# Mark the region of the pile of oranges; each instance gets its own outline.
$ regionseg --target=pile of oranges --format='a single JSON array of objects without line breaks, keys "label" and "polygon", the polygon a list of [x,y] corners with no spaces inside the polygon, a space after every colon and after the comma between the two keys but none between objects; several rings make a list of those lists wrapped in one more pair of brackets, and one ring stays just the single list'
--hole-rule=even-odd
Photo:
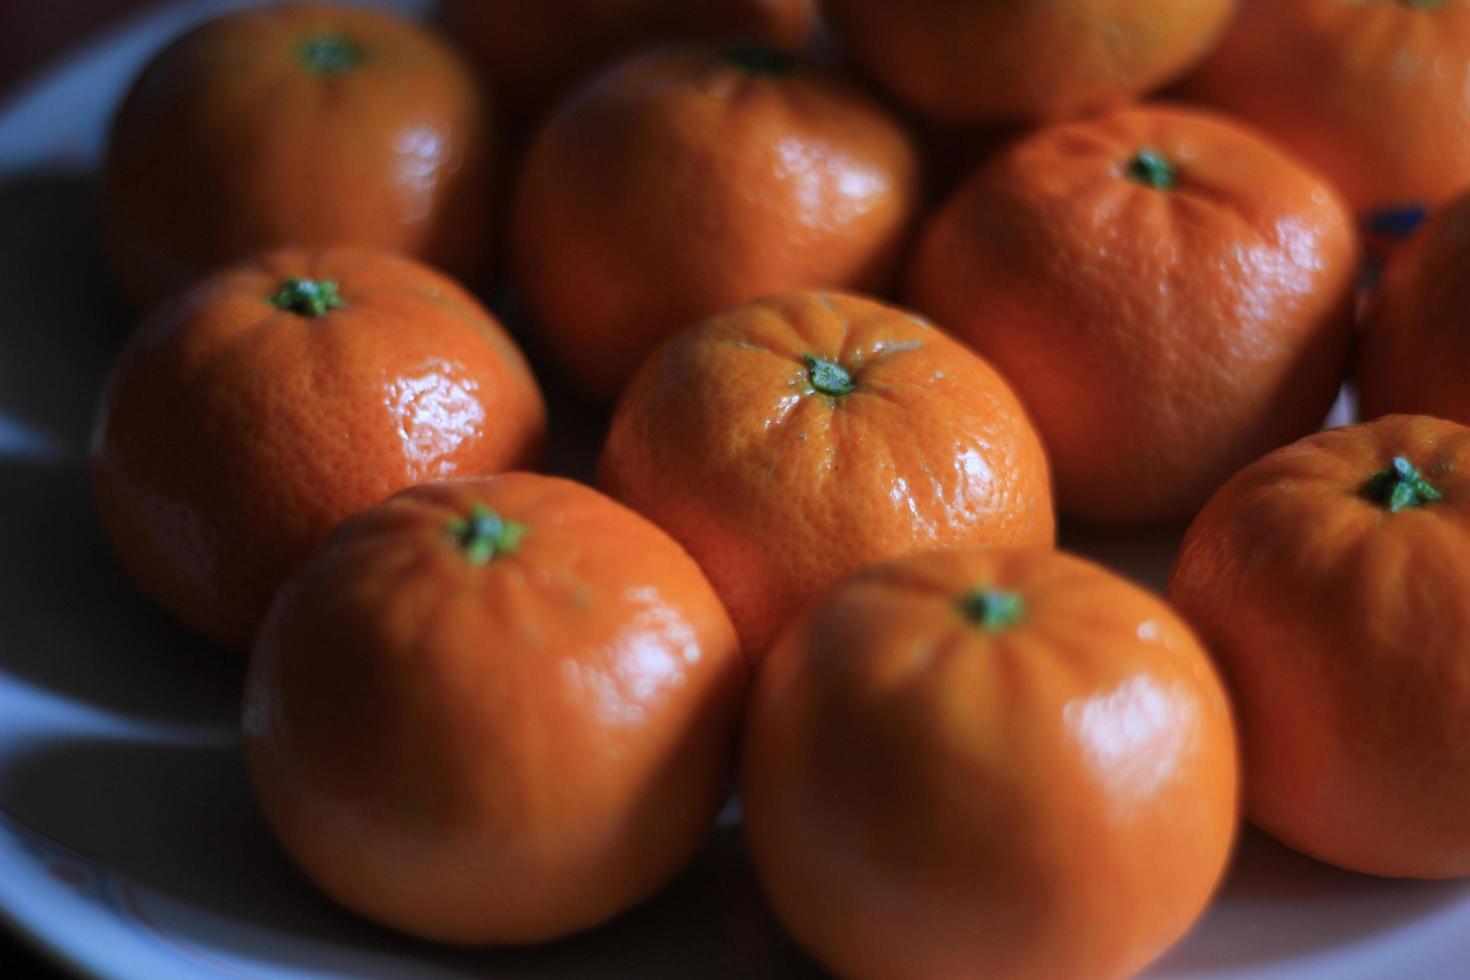
[{"label": "pile of oranges", "polygon": [[[248,654],[243,740],[260,807],[287,851],[324,891],[364,916],[422,937],[457,943],[539,943],[605,922],[663,887],[700,847],[734,785],[751,857],[778,918],[805,950],[844,978],[1116,977],[1138,972],[1178,940],[1205,909],[1228,863],[1241,814],[1304,853],[1363,873],[1427,878],[1470,875],[1470,428],[1470,196],[1470,88],[1470,0],[1023,0],[544,0],[445,3],[442,31],[353,7],[281,4],[225,15],[184,35],[149,64],[116,116],[102,181],[102,230],[119,291],[143,315],[101,395],[91,471],[102,524],[139,588],[216,644]],[[1164,599],[1055,547],[1057,518],[1121,533],[1191,523]],[[535,470],[558,435],[534,369],[608,419],[594,488]],[[1314,435],[1351,374],[1367,422]],[[509,287],[519,343],[464,284]]]}]

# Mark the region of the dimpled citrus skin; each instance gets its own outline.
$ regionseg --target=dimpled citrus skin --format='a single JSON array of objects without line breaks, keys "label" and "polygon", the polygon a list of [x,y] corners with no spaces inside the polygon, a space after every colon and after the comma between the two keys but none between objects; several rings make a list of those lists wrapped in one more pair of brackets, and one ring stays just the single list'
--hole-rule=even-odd
[{"label": "dimpled citrus skin", "polygon": [[[148,307],[218,266],[280,245],[360,246],[404,251],[460,275],[479,274],[484,260],[490,175],[490,123],[486,101],[468,66],[446,42],[415,24],[367,10],[320,4],[283,4],[242,11],[212,19],[176,40],[149,64],[132,88],[112,125],[100,194],[105,242],[116,280],[132,303]],[[302,60],[302,46],[313,38],[340,39],[355,47],[357,59],[342,70],[313,70]]]},{"label": "dimpled citrus skin", "polygon": [[[992,548],[939,552],[864,570],[830,591],[786,631],[761,668],[747,717],[741,786],[746,835],[756,868],[779,917],[796,939],[836,974],[856,980],[929,980],[936,977],[1109,978],[1133,975],[1180,937],[1199,916],[1223,873],[1238,824],[1238,755],[1229,705],[1210,661],[1187,626],[1160,599],[1088,562],[1049,550]],[[974,589],[1005,591],[1021,603],[1016,621],[995,626],[968,617],[962,604]]]},{"label": "dimpled citrus skin", "polygon": [[826,11],[855,58],[888,89],[927,117],[951,123],[1008,123],[1078,117],[1124,103],[1175,78],[1208,53],[1234,9],[1235,0],[909,0],[825,0]]},{"label": "dimpled citrus skin", "polygon": [[[1187,521],[1221,483],[1246,462],[1320,426],[1347,371],[1357,254],[1352,218],[1329,186],[1261,139],[1213,114],[1151,105],[1041,129],[1017,141],[978,170],[925,227],[908,274],[908,300],[993,362],[1025,401],[1050,451],[1061,513],[1091,524],[1134,525]],[[1155,188],[1129,176],[1130,164],[1147,149],[1173,167],[1173,188]]]},{"label": "dimpled citrus skin", "polygon": [[[246,686],[243,743],[259,800],[276,834],[310,877],[338,901],[379,922],[431,939],[467,943],[541,941],[591,926],[645,898],[676,873],[704,841],[726,794],[748,670],[727,615],[694,562],[658,528],[590,488],[559,478],[513,473],[480,480],[452,480],[412,488],[345,525],[282,591],[256,645]],[[524,528],[513,548],[476,565],[453,532],[478,506]]]},{"label": "dimpled citrus skin", "polygon": [[[144,322],[119,355],[101,399],[93,436],[92,477],[97,508],[116,551],[140,588],[188,624],[229,648],[246,649],[280,579],[342,520],[417,481],[458,474],[485,474],[538,460],[546,426],[542,398],[523,356],[495,320],[457,284],[412,260],[391,254],[345,249],[277,251],[209,276]],[[291,276],[335,281],[344,306],[314,317],[278,308],[270,300]]]},{"label": "dimpled citrus skin", "polygon": [[646,44],[678,38],[762,42],[795,51],[806,45],[816,24],[813,0],[602,0],[447,0],[442,9],[449,32],[479,57],[496,91],[513,102],[512,111],[538,108],[614,55]]},{"label": "dimpled citrus skin", "polygon": [[1394,256],[1373,297],[1355,367],[1361,416],[1368,419],[1391,413],[1422,413],[1470,425],[1470,314],[1470,195],[1466,195],[1436,214]]},{"label": "dimpled citrus skin", "polygon": [[1329,178],[1358,212],[1440,205],[1470,185],[1470,0],[1443,0],[1438,6],[1401,0],[1346,2],[1342,0],[1241,0],[1240,11],[1216,50],[1185,83],[1181,92],[1257,125]]},{"label": "dimpled citrus skin", "polygon": [[[1435,878],[1470,875],[1470,569],[1470,430],[1453,423],[1420,416],[1390,416],[1378,421],[1316,434],[1253,463],[1222,488],[1191,526],[1168,585],[1168,599],[1191,621],[1217,660],[1234,697],[1243,744],[1248,814],[1254,822],[1284,842],[1324,861],[1371,874]],[[1406,458],[1443,496],[1443,500],[1393,512],[1366,495],[1365,486],[1397,457]]]},{"label": "dimpled citrus skin", "polygon": [[[678,335],[650,357],[617,407],[599,466],[599,485],[667,530],[698,560],[728,608],[749,654],[761,655],[788,618],[835,580],[871,562],[940,546],[974,544],[1052,544],[1055,532],[1045,454],[1019,403],[997,372],[931,325],[901,311],[855,296],[807,292],[782,295],[737,308]],[[836,398],[816,391],[805,355],[828,359],[847,369],[855,388]]]},{"label": "dimpled citrus skin", "polygon": [[592,396],[613,399],[658,340],[739,303],[793,288],[849,288],[876,293],[888,284],[917,206],[918,162],[909,137],[882,108],[846,83],[813,67],[756,54],[758,65],[744,65],[730,52],[683,47],[641,54],[612,68],[563,105],[537,138],[517,189],[512,236],[513,265],[530,311],[546,343],[575,383]]}]

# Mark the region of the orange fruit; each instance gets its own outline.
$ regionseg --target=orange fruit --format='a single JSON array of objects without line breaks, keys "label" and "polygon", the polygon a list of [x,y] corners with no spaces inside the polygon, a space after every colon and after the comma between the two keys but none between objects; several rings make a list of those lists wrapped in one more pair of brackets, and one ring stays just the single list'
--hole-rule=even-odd
[{"label": "orange fruit", "polygon": [[599,482],[608,492],[656,522],[691,552],[724,600],[749,654],[760,655],[789,618],[835,580],[871,562],[949,545],[986,544],[1051,545],[1055,535],[1047,466],[1042,447],[1016,398],[995,370],[934,327],[902,311],[854,296],[808,292],[782,295],[737,308],[676,336],[648,360],[616,409],[599,465]]},{"label": "orange fruit", "polygon": [[94,431],[92,473],[97,509],[117,552],[140,588],[188,624],[228,647],[247,648],[278,584],[339,522],[413,483],[454,474],[481,474],[526,464],[538,458],[546,424],[541,395],[521,354],[491,315],[454,282],[403,256],[347,248],[318,251],[286,248],[213,274],[146,320],[122,351],[104,391]]},{"label": "orange fruit", "polygon": [[725,797],[747,671],[728,617],[692,559],[656,527],[590,488],[559,478],[513,473],[487,479],[446,481],[412,488],[346,524],[282,591],[259,638],[246,682],[244,746],[259,801],[278,837],[307,874],[340,903],[384,924],[431,939],[467,943],[540,941],[591,926],[642,900],[670,878],[702,844]]},{"label": "orange fruit", "polygon": [[833,76],[766,49],[679,48],[649,52],[615,66],[562,106],[536,139],[517,189],[511,247],[518,284],[546,344],[578,387],[599,398],[613,398],[659,340],[708,316],[774,292],[808,287],[880,290],[889,280],[917,203],[917,158],[908,136],[881,108]]},{"label": "orange fruit", "polygon": [[507,100],[511,112],[522,116],[549,103],[576,81],[619,54],[645,44],[676,39],[728,40],[764,43],[796,52],[810,40],[817,19],[813,0],[575,0],[543,0],[534,4],[519,0],[446,0],[442,12],[450,33],[464,43],[483,65],[497,95]]},{"label": "orange fruit", "polygon": [[1240,465],[1321,425],[1347,371],[1357,250],[1351,217],[1326,183],[1263,140],[1211,114],[1153,105],[1126,109],[1088,121],[1053,125],[1024,136],[984,164],[927,224],[909,270],[909,301],[996,364],[1030,409],[1051,455],[1062,514],[1093,524],[1134,525],[1187,520]]},{"label": "orange fruit", "polygon": [[1280,840],[1323,861],[1372,874],[1433,878],[1470,875],[1470,576],[1463,559],[1470,546],[1470,430],[1453,423],[1416,416],[1390,416],[1376,422],[1320,433],[1271,454],[1242,470],[1210,502],[1189,530],[1168,587],[1168,596],[1198,630],[1216,658],[1234,696],[1242,736],[1249,817]]},{"label": "orange fruit", "polygon": [[742,783],[746,835],[757,870],[779,917],[799,943],[839,976],[890,980],[948,977],[1108,978],[1133,975],[1179,938],[1200,915],[1224,871],[1238,822],[1237,750],[1229,706],[1212,664],[1186,625],[1160,599],[1088,562],[1046,549],[970,549],[935,553],[864,570],[836,587],[787,630],[762,667],[748,713]]},{"label": "orange fruit", "polygon": [[914,109],[934,119],[951,123],[994,124],[1056,119],[1091,114],[1129,101],[1176,78],[1209,52],[1234,9],[1235,0],[1050,0],[1046,2],[997,0],[825,0],[826,11],[852,54],[876,79]]},{"label": "orange fruit", "polygon": [[1358,212],[1396,212],[1440,205],[1470,185],[1470,0],[1397,0],[1393,2],[1342,2],[1338,0],[1241,0],[1240,11],[1215,52],[1185,84],[1183,92],[1256,124],[1329,178]]},{"label": "orange fruit", "polygon": [[112,125],[102,183],[102,212],[107,249],[117,281],[134,304],[151,305],[215,267],[278,246],[352,245],[403,251],[462,275],[480,272],[486,241],[490,177],[489,124],[484,98],[468,67],[446,43],[414,24],[346,5],[289,4],[239,11],[209,21],[178,39],[152,61],[133,86]]},{"label": "orange fruit", "polygon": [[1465,380],[1470,369],[1470,198],[1468,194],[1439,212],[1394,256],[1371,303],[1356,367],[1360,410],[1365,419],[1392,413],[1421,413],[1470,424],[1470,395]]}]

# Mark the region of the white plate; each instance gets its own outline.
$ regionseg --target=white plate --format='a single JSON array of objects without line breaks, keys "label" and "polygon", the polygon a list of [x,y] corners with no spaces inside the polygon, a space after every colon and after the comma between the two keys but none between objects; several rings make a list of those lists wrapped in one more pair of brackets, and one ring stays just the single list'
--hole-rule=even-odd
[{"label": "white plate", "polygon": [[[123,328],[105,295],[91,243],[89,171],[95,161],[106,120],[125,84],[149,53],[180,27],[228,3],[192,2],[151,10],[46,73],[0,111],[0,732],[0,919],[81,974],[118,978],[515,977],[801,977],[818,973],[781,937],[760,900],[730,814],[694,866],[662,895],[610,925],[569,941],[534,950],[451,950],[407,940],[356,919],[317,895],[274,845],[253,806],[239,757],[235,726],[240,666],[211,653],[139,599],[114,564],[92,518],[81,468],[95,391]],[[1247,833],[1225,890],[1197,930],[1150,973],[1151,977],[1314,979],[1470,977],[1470,882],[1424,883],[1371,879],[1332,870]],[[1155,583],[1169,560],[1170,541],[1073,543]]]}]

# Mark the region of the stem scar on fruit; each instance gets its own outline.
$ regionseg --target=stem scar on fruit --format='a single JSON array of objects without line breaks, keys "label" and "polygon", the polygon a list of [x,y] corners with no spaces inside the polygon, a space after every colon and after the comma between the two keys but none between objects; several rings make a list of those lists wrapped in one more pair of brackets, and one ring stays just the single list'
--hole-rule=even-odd
[{"label": "stem scar on fruit", "polygon": [[515,554],[527,529],[525,525],[505,520],[482,504],[475,504],[468,517],[457,517],[448,522],[446,529],[451,538],[471,564],[482,565],[497,557]]},{"label": "stem scar on fruit", "polygon": [[318,75],[334,75],[347,73],[358,64],[362,56],[361,48],[347,37],[339,33],[325,31],[308,36],[296,48],[296,58],[308,71]]},{"label": "stem scar on fruit", "polygon": [[343,308],[347,305],[338,292],[338,283],[333,280],[314,280],[306,278],[287,278],[276,293],[270,297],[270,302],[279,309],[305,316],[318,317],[333,309]]},{"label": "stem scar on fruit", "polygon": [[1157,190],[1170,190],[1176,187],[1178,178],[1177,169],[1173,163],[1159,151],[1149,148],[1144,148],[1139,150],[1128,164],[1125,171],[1127,178],[1135,182]]},{"label": "stem scar on fruit", "polygon": [[1025,616],[1026,610],[1024,598],[1018,592],[996,589],[990,589],[977,586],[959,599],[957,603],[962,613],[968,621],[988,632],[1000,632],[1018,624]]},{"label": "stem scar on fruit", "polygon": [[1394,513],[1409,509],[1413,509],[1443,500],[1443,493],[1430,483],[1418,469],[1404,456],[1395,456],[1387,469],[1375,473],[1362,488],[1362,492],[1368,499]]},{"label": "stem scar on fruit", "polygon": [[811,354],[804,354],[803,359],[807,367],[807,376],[812,387],[819,393],[835,398],[850,394],[856,390],[856,385],[849,371],[835,361]]},{"label": "stem scar on fruit", "polygon": [[747,75],[763,77],[778,77],[789,73],[797,66],[797,59],[787,52],[778,49],[752,44],[728,46],[723,52],[725,59]]}]

